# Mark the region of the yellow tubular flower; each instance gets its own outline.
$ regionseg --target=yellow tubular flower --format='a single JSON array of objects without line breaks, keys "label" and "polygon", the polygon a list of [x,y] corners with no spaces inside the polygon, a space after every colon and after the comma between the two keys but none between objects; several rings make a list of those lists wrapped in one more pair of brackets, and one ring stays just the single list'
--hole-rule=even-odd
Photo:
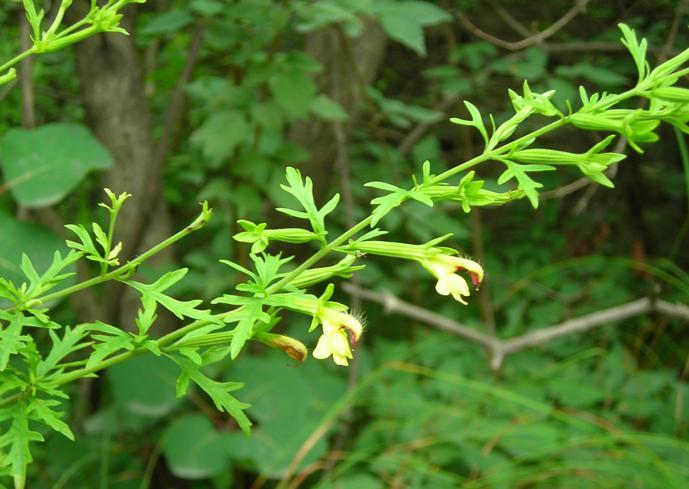
[{"label": "yellow tubular flower", "polygon": [[331,309],[323,308],[319,311],[319,315],[323,328],[323,334],[319,339],[316,347],[313,352],[313,356],[318,359],[326,359],[332,355],[334,361],[337,365],[348,366],[348,359],[353,358],[349,343],[353,345],[358,341],[363,331],[363,327],[359,321],[353,316],[349,314]]},{"label": "yellow tubular flower", "polygon": [[462,270],[466,270],[470,276],[473,284],[477,289],[483,279],[483,269],[479,264],[469,259],[443,254],[437,254],[426,258],[421,262],[423,266],[437,278],[436,291],[442,295],[450,295],[456,300],[463,304],[468,304],[462,297],[470,295],[470,291],[467,281],[455,272]]}]

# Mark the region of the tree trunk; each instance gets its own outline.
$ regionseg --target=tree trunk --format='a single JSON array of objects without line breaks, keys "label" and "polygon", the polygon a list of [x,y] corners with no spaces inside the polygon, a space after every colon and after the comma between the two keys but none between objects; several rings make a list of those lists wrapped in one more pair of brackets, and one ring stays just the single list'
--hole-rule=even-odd
[{"label": "tree trunk", "polygon": [[[142,77],[142,67],[133,37],[114,33],[96,36],[76,45],[77,69],[81,84],[82,96],[90,127],[101,142],[110,150],[117,164],[103,175],[103,185],[118,193],[128,191],[132,196],[123,207],[117,223],[117,239],[123,242],[121,261],[131,258],[141,251],[143,246],[161,240],[169,234],[170,226],[169,213],[160,191],[160,185],[163,163],[162,158],[154,158],[155,148],[151,128],[151,118]],[[131,327],[136,308],[135,297],[123,293],[123,289],[118,287],[107,294],[106,316],[109,320],[126,327]],[[125,10],[123,22],[125,28],[132,34],[137,9],[132,5]],[[84,15],[85,2],[69,10],[75,15]],[[157,260],[171,259],[171,250],[156,256]]]}]

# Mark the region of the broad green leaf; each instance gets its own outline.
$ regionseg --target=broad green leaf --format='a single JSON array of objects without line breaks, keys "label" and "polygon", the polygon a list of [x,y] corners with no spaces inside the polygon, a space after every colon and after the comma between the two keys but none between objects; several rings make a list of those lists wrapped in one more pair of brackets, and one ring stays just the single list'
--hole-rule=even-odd
[{"label": "broad green leaf", "polygon": [[109,168],[113,163],[113,159],[105,147],[97,141],[87,128],[79,124],[65,123],[51,123],[30,131],[22,128],[10,129],[0,141],[0,158],[6,184],[10,186],[12,194],[21,205],[28,207],[43,207],[55,204],[74,189],[90,171]]},{"label": "broad green leaf", "polygon": [[227,439],[225,435],[217,431],[208,418],[200,414],[195,414],[175,419],[165,430],[162,436],[162,450],[170,470],[174,475],[183,479],[206,479],[217,475],[224,471],[229,470],[231,455],[227,447]]},{"label": "broad green leaf", "polygon": [[[320,424],[335,402],[345,393],[346,387],[344,378],[335,374],[322,362],[307,361],[297,369],[290,368],[281,353],[272,351],[264,355],[248,357],[232,366],[231,376],[246,380],[246,385],[242,392],[242,398],[253,404],[248,411],[258,422],[250,439],[236,437],[237,453],[235,457],[246,458],[258,467],[259,472],[270,477],[280,477],[298,449]],[[322,437],[300,463],[300,467],[305,467],[326,453],[327,444]]]},{"label": "broad green leaf", "polygon": [[157,357],[147,354],[131,358],[112,367],[109,371],[109,384],[117,406],[124,411],[147,417],[161,417],[172,411],[178,402],[175,392],[175,386],[178,370],[174,364],[167,357]]},{"label": "broad green leaf", "polygon": [[567,78],[582,78],[594,84],[608,87],[611,86],[615,87],[624,86],[629,80],[624,76],[615,71],[610,70],[602,67],[586,63],[577,63],[577,64],[565,66],[560,66],[556,68],[555,73],[560,76]]},{"label": "broad green leaf", "polygon": [[375,11],[379,13],[382,27],[389,36],[403,44],[422,56],[426,55],[426,50],[423,27],[433,25],[450,20],[452,16],[431,2],[417,1],[407,1],[395,2],[388,0],[377,0],[373,5]]},{"label": "broad green leaf", "polygon": [[203,153],[209,160],[211,165],[215,167],[220,165],[224,161],[231,157],[235,149],[244,139],[249,129],[242,112],[235,110],[227,110],[213,113],[191,136],[191,142],[200,148]]},{"label": "broad green leaf", "polygon": [[529,458],[533,458],[537,459],[540,455],[549,453],[559,447],[563,433],[554,426],[541,422],[531,424],[519,425],[506,431],[500,438],[500,446],[513,455],[522,459]]},{"label": "broad green leaf", "polygon": [[425,56],[426,49],[422,24],[406,15],[398,12],[391,12],[381,16],[381,24],[386,33],[393,39],[408,47],[421,56]]},{"label": "broad green leaf", "polygon": [[349,117],[346,111],[341,106],[326,95],[319,95],[313,99],[310,105],[310,111],[323,119],[331,121],[339,121],[348,119]]},{"label": "broad green leaf", "polygon": [[447,12],[435,5],[431,2],[411,0],[397,3],[397,10],[403,13],[410,18],[413,18],[422,25],[425,26],[433,25],[452,20],[452,16]]},{"label": "broad green leaf", "polygon": [[190,9],[196,13],[207,17],[211,17],[217,15],[221,13],[225,7],[221,1],[213,0],[192,0],[190,3]]},{"label": "broad green leaf", "polygon": [[269,81],[269,86],[272,93],[278,106],[282,109],[293,119],[303,116],[306,114],[316,94],[316,86],[310,76],[303,71],[295,68],[280,71],[271,77]]},{"label": "broad green leaf", "polygon": [[362,9],[360,4],[365,3],[353,1],[343,2],[328,0],[322,0],[318,2],[308,3],[297,6],[298,10],[300,22],[298,26],[298,30],[304,32],[310,32],[322,28],[331,24],[337,24],[342,25],[348,34],[353,37],[358,36],[361,32],[363,27],[361,19],[356,15],[359,10],[369,11],[369,9]]},{"label": "broad green leaf", "polygon": [[[191,23],[192,17],[188,10],[184,9],[175,9],[165,13],[156,14],[149,22],[145,23],[140,32],[145,35],[160,35],[173,34],[184,28]],[[194,3],[198,8],[200,2],[197,0]],[[203,3],[211,3],[207,0]]]}]

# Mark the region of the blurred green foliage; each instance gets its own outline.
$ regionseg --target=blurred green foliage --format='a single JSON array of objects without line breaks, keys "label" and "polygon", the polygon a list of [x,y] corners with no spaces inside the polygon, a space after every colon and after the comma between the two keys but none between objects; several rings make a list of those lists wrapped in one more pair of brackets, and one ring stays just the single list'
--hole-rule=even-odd
[{"label": "blurred green foliage", "polygon": [[[350,488],[683,488],[689,486],[687,330],[679,320],[655,315],[630,319],[509,356],[499,374],[492,372],[480,348],[411,318],[389,315],[378,305],[364,303],[367,326],[356,383],[348,388],[347,371],[310,359],[296,369],[283,354],[252,347],[236,361],[217,364],[206,375],[221,380],[243,380],[240,399],[252,405],[247,414],[256,425],[249,439],[194,386],[188,401],[175,399],[176,368],[150,355],[119,364],[89,391],[73,387],[63,408],[77,427],[74,442],[52,433],[36,449],[28,488],[185,488],[272,487],[288,475],[293,487]],[[426,161],[443,170],[478,153],[483,143],[472,130],[447,123],[449,116],[467,116],[458,102],[466,97],[501,123],[510,115],[506,89],[518,89],[526,78],[535,90],[557,90],[553,100],[561,111],[578,98],[578,86],[615,92],[633,85],[637,72],[628,54],[610,46],[618,41],[617,22],[624,21],[646,36],[660,58],[676,17],[683,27],[687,13],[671,1],[595,2],[551,38],[513,53],[478,38],[455,19],[459,11],[487,31],[511,40],[517,35],[487,2],[353,1],[192,0],[152,3],[140,9],[133,37],[149,62],[144,75],[156,134],[161,132],[167,107],[196,31],[204,36],[197,67],[185,90],[191,101],[164,175],[163,191],[176,224],[185,225],[200,200],[209,199],[217,212],[207,228],[176,247],[177,263],[192,268],[177,293],[210,298],[221,294],[241,279],[217,260],[229,257],[247,264],[249,246],[232,241],[238,217],[263,223],[269,208],[286,205],[278,187],[286,166],[309,162],[311,149],[290,137],[296,122],[346,123],[355,218],[366,216],[375,193],[360,184],[380,180],[400,185]],[[455,207],[408,205],[385,217],[384,224],[396,238],[420,243],[452,231],[454,245],[483,261],[498,337],[509,338],[645,295],[688,303],[687,184],[675,134],[663,127],[660,143],[626,159],[614,179],[616,190],[587,188],[542,200],[537,213],[524,201],[481,211],[474,221]],[[0,157],[4,185],[0,199],[0,273],[7,277],[17,273],[22,250],[44,268],[60,242],[53,230],[13,218],[19,207],[50,205],[69,220],[91,221],[98,181],[85,175],[111,162],[87,130],[71,51],[63,51],[35,60],[34,79],[39,129],[33,133],[14,128],[21,126],[20,90],[0,91]],[[355,37],[361,33],[368,15],[382,28],[390,42],[375,81],[360,88],[364,95],[354,117],[318,85],[324,66],[304,51],[313,32],[336,25],[339,35]],[[467,308],[437,296],[416,266],[379,259],[360,272],[360,286],[390,292],[481,331],[486,329],[486,308],[476,297]],[[567,12],[568,6],[511,0],[494,3],[530,32],[543,30]],[[17,6],[0,5],[0,57],[7,58],[18,49]],[[14,183],[21,158],[48,152],[46,182]],[[549,138],[550,147],[581,154],[598,141],[591,136],[565,132]],[[546,190],[558,189],[579,177],[578,171],[539,173]],[[32,141],[39,131],[68,130],[51,149]],[[497,191],[500,168],[496,164],[480,171],[488,189]],[[680,26],[667,52],[688,46],[689,34]],[[295,316],[288,333],[307,342],[306,325]],[[322,184],[324,195],[343,190],[341,177]],[[405,144],[415,127],[430,128],[409,147]],[[57,312],[75,323],[73,311],[64,303]],[[334,228],[349,226],[342,214]]]}]

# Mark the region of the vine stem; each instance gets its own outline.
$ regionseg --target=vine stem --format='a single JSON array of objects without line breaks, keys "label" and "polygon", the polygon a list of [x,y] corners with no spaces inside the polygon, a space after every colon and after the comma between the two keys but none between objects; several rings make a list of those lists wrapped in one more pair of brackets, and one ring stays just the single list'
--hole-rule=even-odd
[{"label": "vine stem", "polygon": [[[510,152],[515,147],[531,139],[537,138],[569,123],[572,115],[567,115],[538,129],[489,151],[485,151],[481,154],[463,163],[449,169],[431,178],[428,184],[433,185],[440,183],[479,164]],[[43,297],[42,301],[53,300],[111,279],[115,279],[130,271],[151,256],[205,224],[202,213],[191,225],[157,245],[125,265],[111,272]],[[371,224],[373,216],[369,215],[319,250],[280,280],[265,290],[268,295],[280,290],[309,268]],[[54,379],[53,384],[59,386],[90,375],[147,351],[143,346],[132,350],[118,354],[89,367],[71,371],[58,376]],[[160,348],[169,345],[186,334],[209,324],[209,320],[197,320],[177,330],[167,334],[155,341]],[[589,110],[604,110],[638,94],[641,88],[637,86],[621,94],[601,100]],[[0,407],[22,397],[23,393],[19,393],[0,400]],[[233,309],[214,316],[222,320],[237,311]]]},{"label": "vine stem", "polygon": [[124,265],[104,274],[47,295],[32,300],[39,301],[39,303],[44,303],[55,300],[82,290],[110,280],[116,280],[128,275],[129,273],[134,271],[139,265],[154,255],[205,225],[206,219],[203,212],[190,225],[154,246],[145,252],[128,262]]},{"label": "vine stem", "polygon": [[7,62],[0,66],[0,74],[2,74],[7,70],[24,59],[31,55],[35,53],[35,47],[33,47],[19,54]]}]

